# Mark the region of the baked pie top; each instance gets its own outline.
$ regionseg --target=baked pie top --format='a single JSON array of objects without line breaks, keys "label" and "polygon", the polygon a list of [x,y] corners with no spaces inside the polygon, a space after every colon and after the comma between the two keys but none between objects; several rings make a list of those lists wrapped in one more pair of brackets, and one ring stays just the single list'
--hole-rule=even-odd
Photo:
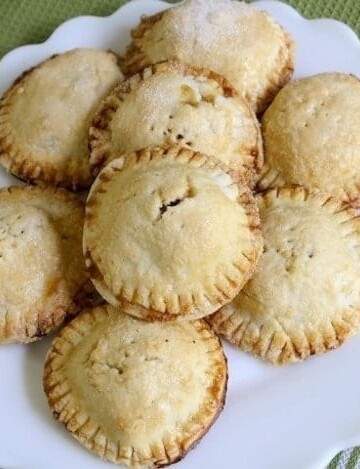
[{"label": "baked pie top", "polygon": [[141,22],[132,32],[132,41],[122,62],[123,73],[132,74],[153,63],[168,60],[175,60],[198,67],[206,67],[225,76],[241,95],[246,98],[256,112],[264,110],[279,90],[292,75],[294,64],[294,45],[291,36],[267,14],[257,10],[243,2],[228,0],[187,0],[179,5],[149,17],[142,18]]},{"label": "baked pie top", "polygon": [[91,169],[93,174],[97,175],[103,166],[116,157],[155,144],[181,144],[198,151],[214,156],[230,168],[236,170],[251,186],[262,167],[263,159],[261,133],[256,117],[244,99],[238,95],[230,84],[222,77],[211,71],[204,69],[198,69],[174,62],[166,62],[149,67],[118,85],[102,102],[94,118],[90,129]]},{"label": "baked pie top", "polygon": [[223,170],[216,161],[207,156],[182,147],[154,147],[124,156],[110,162],[102,171],[92,187],[87,201],[84,234],[84,251],[87,265],[96,288],[107,301],[115,305],[124,300],[144,307],[138,309],[146,319],[172,319],[179,318],[192,319],[210,314],[233,298],[254,271],[262,246],[257,209],[250,191],[244,184]]},{"label": "baked pie top", "polygon": [[87,145],[88,129],[95,106],[123,76],[118,65],[116,55],[111,52],[92,49],[75,49],[65,53],[54,56],[22,75],[1,99],[0,104],[0,163],[11,172],[22,179],[35,182],[42,181],[49,184],[64,186],[72,190],[87,188],[92,180],[89,167],[89,154]]},{"label": "baked pie top", "polygon": [[81,249],[81,245],[84,215],[84,204],[72,194],[60,189],[29,186],[4,189],[0,190],[0,342],[27,342],[47,334],[61,325],[67,314],[74,314],[86,304],[87,296],[92,290]]},{"label": "baked pie top", "polygon": [[227,378],[226,360],[219,340],[204,321],[173,323],[150,323],[133,318],[108,305],[104,305],[81,314],[60,332],[47,355],[44,373],[44,388],[55,417],[66,425],[67,429],[87,448],[102,457],[116,463],[124,463],[132,467],[159,467],[180,460],[207,431],[222,409],[225,398]]},{"label": "baked pie top", "polygon": [[358,169],[360,165],[360,135],[359,131],[360,113],[360,80],[354,76],[338,73],[324,73],[291,82],[282,89],[263,116],[263,132],[265,151],[265,166],[263,175],[259,185],[260,189],[288,184],[298,184],[328,192],[356,207],[360,207],[359,195],[360,177]]},{"label": "baked pie top", "polygon": [[263,195],[258,196],[264,241],[264,251],[254,275],[233,302],[222,309],[209,319],[216,331],[223,334],[242,349],[276,363],[288,363],[306,358],[310,355],[320,353],[338,346],[348,337],[359,331],[360,321],[360,217],[354,209],[342,207],[341,203],[327,195],[310,192],[302,187],[285,188],[271,190]]}]

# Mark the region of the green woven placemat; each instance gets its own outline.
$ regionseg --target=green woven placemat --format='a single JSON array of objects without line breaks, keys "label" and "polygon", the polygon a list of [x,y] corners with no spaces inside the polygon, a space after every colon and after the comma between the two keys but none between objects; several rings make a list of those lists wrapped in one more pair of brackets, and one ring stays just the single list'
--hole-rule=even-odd
[{"label": "green woven placemat", "polygon": [[[69,18],[80,15],[109,15],[128,0],[0,0],[0,58],[8,51],[23,44],[34,43],[44,41],[58,25]],[[325,17],[337,19],[346,23],[360,36],[360,0],[287,0],[286,2],[294,7],[305,16],[310,18]],[[329,464],[328,469],[360,469],[360,447],[340,452]],[[167,0],[173,3],[177,0]]]}]

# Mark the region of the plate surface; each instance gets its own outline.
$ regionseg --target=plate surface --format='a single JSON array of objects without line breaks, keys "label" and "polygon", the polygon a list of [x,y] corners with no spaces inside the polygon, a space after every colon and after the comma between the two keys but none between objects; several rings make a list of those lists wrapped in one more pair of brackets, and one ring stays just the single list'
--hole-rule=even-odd
[{"label": "plate surface", "polygon": [[[360,354],[360,335],[335,351],[309,360],[304,363],[275,369],[226,345],[226,351],[229,361],[230,375],[227,405],[216,424],[198,446],[175,468],[192,469],[203,467],[207,469],[288,469],[323,468],[338,451],[348,446],[360,443],[360,376],[358,372],[358,358]],[[98,469],[116,467],[93,456],[84,449],[52,418],[42,391],[42,371],[44,355],[50,343],[50,338],[27,346],[12,345],[0,347],[1,392],[0,397],[0,467],[6,469],[70,469],[75,468]],[[0,94],[4,91],[21,72],[54,54],[75,47],[90,47],[111,48],[121,53],[129,39],[130,28],[136,24],[142,14],[152,14],[170,5],[156,0],[136,0],[126,5],[107,18],[79,17],[68,21],[59,27],[45,43],[21,47],[7,54],[0,63]],[[324,71],[350,72],[360,76],[360,43],[355,34],[346,26],[333,20],[306,20],[290,7],[272,0],[254,2],[256,8],[266,10],[291,32],[297,44],[297,63],[295,76],[299,77]],[[0,186],[20,183],[0,170]]]}]

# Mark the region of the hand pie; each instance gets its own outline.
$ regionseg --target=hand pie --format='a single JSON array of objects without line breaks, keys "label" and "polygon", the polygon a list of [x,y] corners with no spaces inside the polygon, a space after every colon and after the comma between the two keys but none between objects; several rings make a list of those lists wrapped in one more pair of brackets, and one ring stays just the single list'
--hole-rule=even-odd
[{"label": "hand pie", "polygon": [[42,182],[56,186],[61,186],[74,190],[88,188],[92,181],[89,166],[89,156],[87,139],[92,113],[99,100],[106,95],[113,86],[123,78],[117,62],[117,57],[111,52],[92,49],[76,49],[52,57],[19,77],[2,98],[0,102],[0,163],[10,172],[21,179],[32,182]]},{"label": "hand pie", "polygon": [[294,66],[294,45],[291,36],[265,12],[259,11],[243,2],[228,0],[187,0],[179,5],[161,12],[153,16],[142,18],[141,22],[132,32],[132,41],[121,64],[125,74],[132,74],[151,64],[166,60],[176,60],[197,67],[205,67],[223,75],[235,88],[241,96],[245,97],[256,112],[260,112],[264,110],[279,90],[291,77]]},{"label": "hand pie", "polygon": [[277,187],[286,184],[298,184],[328,192],[355,207],[360,207],[359,191],[360,187],[360,134],[359,130],[360,120],[360,81],[355,76],[337,73],[325,73],[293,81],[284,87],[264,115],[262,123],[265,151],[265,166],[259,188]]},{"label": "hand pie", "polygon": [[281,364],[298,361],[337,347],[345,340],[359,331],[360,323],[360,217],[354,209],[341,207],[341,203],[327,195],[311,192],[301,187],[274,189],[257,197],[264,238],[264,251],[254,275],[232,303],[227,305],[209,319],[216,332],[220,333],[242,349],[274,363]]},{"label": "hand pie", "polygon": [[141,321],[123,313],[108,305],[104,305],[82,313],[59,333],[47,355],[44,373],[44,389],[54,416],[63,424],[82,445],[99,456],[114,463],[125,464],[133,468],[148,467],[160,467],[179,461],[203,437],[218,416],[224,405],[227,380],[227,363],[219,340],[204,321],[159,324]]},{"label": "hand pie", "polygon": [[74,315],[92,299],[93,289],[86,269],[81,247],[84,213],[84,205],[78,198],[62,189],[45,188],[30,186],[9,188],[0,190],[0,343],[15,342],[29,342],[49,333],[60,326],[68,315]]},{"label": "hand pie", "polygon": [[154,320],[193,319],[210,314],[233,298],[252,274],[262,249],[262,243],[257,209],[250,191],[243,183],[223,170],[216,161],[207,156],[182,147],[154,147],[130,154],[111,161],[101,172],[92,187],[87,201],[83,243],[86,263],[90,271],[92,280],[99,293],[110,303],[116,306],[124,301],[144,307],[135,308],[143,319]]},{"label": "hand pie", "polygon": [[116,157],[155,144],[180,144],[213,156],[230,168],[239,173],[249,185],[253,185],[262,167],[263,160],[261,134],[256,117],[244,99],[238,95],[229,83],[222,77],[206,69],[197,69],[177,63],[164,63],[151,66],[120,84],[103,100],[94,118],[90,129],[91,169],[93,174],[97,175],[103,166]]}]

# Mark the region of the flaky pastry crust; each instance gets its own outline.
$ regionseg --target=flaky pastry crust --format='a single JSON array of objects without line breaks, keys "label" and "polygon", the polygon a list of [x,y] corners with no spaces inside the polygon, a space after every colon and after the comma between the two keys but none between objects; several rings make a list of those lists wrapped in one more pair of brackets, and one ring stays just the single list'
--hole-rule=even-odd
[{"label": "flaky pastry crust", "polygon": [[235,299],[208,319],[216,331],[244,350],[276,364],[295,362],[337,347],[360,330],[360,218],[356,210],[343,206],[341,202],[326,194],[310,191],[301,187],[286,187],[270,190],[257,196],[264,239],[264,251],[254,275]]},{"label": "flaky pastry crust", "polygon": [[133,468],[162,467],[180,460],[204,435],[216,419],[224,405],[227,381],[227,364],[219,339],[204,321],[159,324],[142,321],[125,314],[107,304],[84,312],[63,329],[47,354],[44,372],[44,389],[54,417],[62,423],[82,445],[99,456],[114,463],[125,464]]},{"label": "flaky pastry crust", "polygon": [[225,78],[207,69],[199,69],[175,62],[166,62],[150,66],[118,85],[101,103],[92,121],[89,133],[89,144],[91,152],[90,163],[92,173],[95,177],[109,161],[123,154],[156,144],[181,144],[196,151],[211,155],[241,175],[247,184],[253,187],[262,168],[263,162],[262,139],[259,125],[255,115],[246,102],[234,89]]},{"label": "flaky pastry crust", "polygon": [[96,288],[107,301],[115,306],[125,302],[141,306],[135,309],[144,318],[151,320],[195,319],[210,314],[233,298],[254,271],[262,248],[262,242],[257,209],[250,191],[243,182],[220,166],[217,161],[208,156],[179,146],[165,147],[157,146],[132,153],[112,161],[103,169],[92,187],[86,205],[86,211],[83,246],[86,263]]},{"label": "flaky pastry crust", "polygon": [[360,136],[359,132],[360,112],[360,80],[355,76],[338,73],[323,73],[291,82],[282,89],[264,115],[262,121],[265,152],[265,163],[258,186],[260,190],[291,184],[302,185],[311,189],[318,189],[330,193],[344,202],[356,208],[360,208],[360,177],[358,169],[360,165]]},{"label": "flaky pastry crust", "polygon": [[132,32],[132,40],[121,63],[125,74],[132,75],[150,64],[166,60],[175,60],[195,66],[208,68],[224,75],[242,96],[246,98],[255,111],[259,113],[265,110],[281,87],[290,79],[294,68],[294,43],[290,35],[266,13],[255,9],[243,2],[227,0],[188,0],[179,5],[149,17],[143,17],[140,23]]},{"label": "flaky pastry crust", "polygon": [[76,49],[56,55],[21,75],[0,100],[0,162],[9,172],[23,180],[36,183],[41,182],[55,186],[61,186],[73,190],[81,190],[89,187],[92,181],[89,165],[89,153],[87,145],[87,137],[92,114],[99,100],[108,93],[113,86],[122,80],[123,76],[119,68],[117,56],[113,52],[91,49]]},{"label": "flaky pastry crust", "polygon": [[82,308],[96,300],[97,296],[91,284],[82,253],[81,246],[84,217],[84,203],[71,193],[61,189],[46,187],[26,186],[28,187],[13,187],[0,190],[0,343],[19,342],[30,342],[48,334],[62,325],[65,319],[74,315]]}]

